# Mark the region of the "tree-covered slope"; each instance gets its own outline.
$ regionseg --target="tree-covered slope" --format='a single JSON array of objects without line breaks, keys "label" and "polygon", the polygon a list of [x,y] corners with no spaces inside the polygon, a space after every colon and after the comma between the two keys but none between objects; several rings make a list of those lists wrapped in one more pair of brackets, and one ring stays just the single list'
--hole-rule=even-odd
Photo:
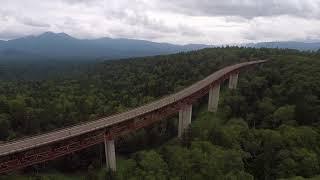
[{"label": "tree-covered slope", "polygon": [[125,167],[115,177],[119,179],[138,179],[142,177],[146,179],[153,177],[161,177],[158,179],[242,179],[302,179],[307,178],[318,179],[320,172],[320,129],[319,125],[320,105],[320,61],[316,58],[289,55],[277,57],[272,61],[257,69],[248,73],[242,73],[238,90],[232,90],[224,89],[218,114],[204,112],[196,114],[190,129],[180,141],[172,141],[155,150],[141,151],[135,154],[124,163]]},{"label": "tree-covered slope", "polygon": [[[217,48],[166,56],[132,59],[125,61],[112,61],[93,66],[69,79],[54,78],[38,81],[1,81],[1,98],[0,103],[3,108],[1,114],[1,131],[3,140],[43,131],[117,112],[151,101],[162,96],[176,91],[208,75],[224,66],[248,59],[271,59],[268,63],[240,74],[238,90],[230,90],[223,86],[222,87],[218,114],[206,112],[207,97],[193,106],[193,121],[190,128],[181,139],[175,138],[177,131],[177,118],[169,119],[153,126],[116,140],[118,172],[114,174],[108,174],[103,167],[103,146],[97,146],[73,155],[26,169],[25,177],[34,178],[47,177],[53,179],[72,178],[103,179],[107,178],[120,179],[284,179],[318,179],[320,172],[320,123],[320,55],[315,53],[303,53],[289,50],[228,48]],[[73,172],[73,176],[65,175],[55,175],[56,171],[66,174]],[[13,175],[2,177],[15,179],[21,177]],[[44,172],[37,175],[37,171]]]},{"label": "tree-covered slope", "polygon": [[316,51],[320,50],[320,42],[306,42],[288,41],[280,41],[276,42],[263,42],[257,43],[245,44],[244,46],[248,47],[263,48],[273,48],[290,49],[295,49],[303,51]]},{"label": "tree-covered slope", "polygon": [[[25,70],[19,69],[19,64],[15,64],[16,68],[9,72],[6,72],[6,76],[0,82],[0,117],[2,126],[4,130],[0,132],[0,140],[5,140],[46,131],[66,126],[102,116],[106,116],[118,112],[149,102],[155,99],[174,92],[203,78],[217,70],[225,66],[249,59],[260,58],[264,58],[265,53],[272,50],[262,50],[231,48],[216,48],[172,55],[138,58],[119,61],[107,61],[103,63],[93,64],[71,65],[67,63],[63,64],[51,64],[48,66],[45,64],[34,66],[27,66]],[[50,69],[50,75],[43,74],[44,69]],[[52,73],[55,69],[56,74]]]}]

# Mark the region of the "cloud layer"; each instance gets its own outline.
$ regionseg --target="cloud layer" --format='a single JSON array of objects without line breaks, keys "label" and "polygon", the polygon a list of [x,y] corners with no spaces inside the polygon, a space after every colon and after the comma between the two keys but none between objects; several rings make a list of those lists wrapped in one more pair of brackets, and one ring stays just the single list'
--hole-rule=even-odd
[{"label": "cloud layer", "polygon": [[273,16],[288,15],[302,17],[312,18],[316,17],[320,17],[320,5],[318,0],[259,0],[200,0],[184,0],[182,1],[173,1],[173,3],[166,4],[168,9],[172,9],[179,12],[191,15],[218,16],[238,16],[246,18],[254,18],[258,16]]},{"label": "cloud layer", "polygon": [[223,44],[264,41],[297,40],[320,39],[320,0],[206,0],[179,0],[175,1],[167,0],[59,0],[52,1],[46,0],[1,0],[0,13],[0,39],[6,40],[33,34],[39,34],[46,31],[64,32],[79,38],[93,38],[106,37],[143,39],[161,42],[167,42],[183,44],[190,43]]}]

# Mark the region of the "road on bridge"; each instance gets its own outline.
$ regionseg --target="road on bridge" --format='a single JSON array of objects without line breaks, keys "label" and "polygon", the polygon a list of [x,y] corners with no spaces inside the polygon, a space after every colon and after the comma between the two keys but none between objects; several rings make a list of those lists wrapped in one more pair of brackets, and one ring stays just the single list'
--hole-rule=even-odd
[{"label": "road on bridge", "polygon": [[[205,78],[186,88],[181,91],[145,105],[136,108],[128,111],[94,121],[89,122],[58,130],[51,132],[1,144],[0,147],[0,173],[14,169],[28,166],[37,163],[49,160],[87,147],[99,143],[103,142],[106,130],[111,127],[128,122],[135,119],[143,117],[150,114],[166,111],[170,108],[180,108],[179,104],[185,104],[185,100],[202,92],[208,93],[210,87],[212,87],[215,83],[228,78],[233,73],[237,73],[244,68],[254,65],[266,62],[266,60],[260,60],[241,63],[226,67],[217,71]],[[135,130],[138,128],[132,128]]]}]

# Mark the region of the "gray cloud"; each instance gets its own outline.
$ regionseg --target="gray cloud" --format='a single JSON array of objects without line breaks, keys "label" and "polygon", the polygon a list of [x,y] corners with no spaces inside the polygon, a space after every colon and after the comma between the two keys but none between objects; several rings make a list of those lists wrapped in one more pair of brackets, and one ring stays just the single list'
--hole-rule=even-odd
[{"label": "gray cloud", "polygon": [[165,25],[164,21],[154,18],[153,18],[142,12],[138,12],[130,10],[128,11],[129,10],[125,11],[115,11],[107,12],[106,14],[106,18],[108,19],[119,20],[126,24],[133,26],[142,26],[149,29],[156,30],[164,32],[171,32],[175,31],[175,29],[167,26]]},{"label": "gray cloud", "polygon": [[79,38],[117,37],[134,38],[164,42],[178,43],[182,44],[189,43],[205,43],[210,44],[215,43],[219,44],[262,41],[285,40],[299,40],[315,38],[320,38],[320,0],[197,0],[179,0],[175,1],[167,0],[58,0],[54,1],[44,0],[1,0],[0,13],[0,39],[9,39],[48,31],[59,32],[64,32]]},{"label": "gray cloud", "polygon": [[4,30],[0,32],[0,38],[3,40],[14,39],[20,37],[21,37],[21,32],[16,32]]},{"label": "gray cloud", "polygon": [[166,24],[164,20],[159,19],[150,17],[149,15],[143,12],[129,11],[114,11],[112,12],[108,12],[106,15],[107,19],[114,19],[119,20],[126,24],[133,26],[143,27],[150,30],[165,33],[182,33],[180,34],[191,36],[195,35],[199,35],[202,33],[201,32],[185,24],[178,24],[174,26],[170,26]]},{"label": "gray cloud", "polygon": [[262,16],[269,16],[290,15],[303,17],[316,18],[320,18],[320,0],[255,0],[178,0],[176,1],[171,1],[166,3],[162,3],[162,8],[167,9],[171,9],[183,13],[191,15],[218,16],[238,16],[248,18],[252,18]]},{"label": "gray cloud", "polygon": [[92,5],[98,2],[100,0],[62,0],[60,1],[65,2],[71,4],[75,4],[76,5],[77,4],[81,4]]},{"label": "gray cloud", "polygon": [[46,23],[39,21],[37,21],[31,18],[23,17],[24,18],[20,18],[20,20],[23,24],[36,27],[50,27],[50,25]]},{"label": "gray cloud", "polygon": [[242,35],[244,39],[255,41],[261,41],[288,40],[304,40],[312,38],[318,38],[320,34],[319,31],[320,21],[314,20],[310,20],[302,18],[296,18],[288,16],[282,16],[278,17],[274,17],[270,18],[263,17],[255,18],[249,22],[250,31],[244,31]]},{"label": "gray cloud", "polygon": [[151,40],[159,38],[161,38],[165,35],[164,34],[148,29],[130,28],[132,29],[126,28],[113,27],[109,29],[109,31],[112,35],[114,37],[119,38],[123,38],[140,39],[147,39]]}]

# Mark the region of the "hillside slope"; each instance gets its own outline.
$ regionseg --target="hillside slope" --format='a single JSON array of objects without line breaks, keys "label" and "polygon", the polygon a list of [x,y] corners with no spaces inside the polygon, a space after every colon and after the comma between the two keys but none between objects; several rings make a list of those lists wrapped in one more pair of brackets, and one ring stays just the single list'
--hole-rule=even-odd
[{"label": "hillside slope", "polygon": [[[61,179],[71,174],[92,179],[104,179],[112,177],[116,179],[201,179],[290,179],[319,178],[320,141],[320,73],[320,54],[288,50],[240,48],[231,47],[207,49],[192,52],[143,58],[134,58],[121,61],[108,61],[85,68],[72,67],[81,71],[70,76],[63,76],[70,73],[70,69],[59,69],[56,75],[40,80],[25,80],[23,75],[17,76],[17,80],[0,80],[0,114],[0,140],[4,141],[69,125],[124,111],[177,91],[203,78],[222,67],[251,59],[271,59],[268,63],[240,73],[237,90],[228,90],[227,84],[222,84],[219,110],[216,114],[207,112],[207,96],[193,105],[193,121],[190,128],[181,139],[177,139],[177,117],[168,119],[134,133],[122,137],[116,140],[117,163],[117,173],[106,173],[103,163],[104,161],[102,144],[53,161],[27,168],[19,175],[31,179],[44,178]],[[14,174],[10,176],[3,176],[3,179],[18,179]]]},{"label": "hillside slope", "polygon": [[210,46],[204,45],[191,44],[187,45],[177,45],[166,43],[158,43],[142,40],[102,38],[89,40],[87,39],[77,39],[64,33],[57,33],[47,32],[37,36],[29,36],[22,38],[6,41],[0,41],[0,60],[39,59],[94,59],[98,58],[103,59],[115,59],[131,57],[146,56],[175,53],[183,51],[187,51],[205,48]]},{"label": "hillside slope", "polygon": [[316,51],[320,49],[320,42],[305,42],[287,41],[281,41],[279,42],[265,42],[248,44],[244,45],[247,47],[264,48],[273,48],[290,49],[295,49],[305,51]]}]

